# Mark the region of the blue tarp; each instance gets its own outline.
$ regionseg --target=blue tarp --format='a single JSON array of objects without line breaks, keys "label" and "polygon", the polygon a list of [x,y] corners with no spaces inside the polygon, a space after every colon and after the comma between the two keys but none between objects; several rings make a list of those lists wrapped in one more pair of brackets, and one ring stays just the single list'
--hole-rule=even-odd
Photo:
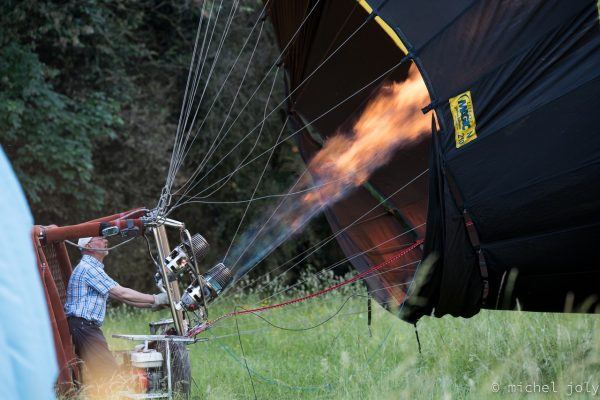
[{"label": "blue tarp", "polygon": [[33,220],[24,194],[6,157],[2,148],[0,148],[0,378],[0,399],[55,399],[54,386],[58,371],[54,345],[49,317],[41,280],[37,268],[34,251],[30,236],[33,225]]}]

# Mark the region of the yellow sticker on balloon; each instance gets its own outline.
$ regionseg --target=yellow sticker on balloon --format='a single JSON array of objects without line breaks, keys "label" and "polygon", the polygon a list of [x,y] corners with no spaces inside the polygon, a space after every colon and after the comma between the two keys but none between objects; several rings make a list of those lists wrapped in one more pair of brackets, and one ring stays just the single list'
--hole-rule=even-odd
[{"label": "yellow sticker on balloon", "polygon": [[455,132],[456,148],[459,148],[464,145],[477,138],[476,131],[476,124],[472,100],[470,91],[467,91],[457,96],[449,99],[450,109],[453,117]]}]

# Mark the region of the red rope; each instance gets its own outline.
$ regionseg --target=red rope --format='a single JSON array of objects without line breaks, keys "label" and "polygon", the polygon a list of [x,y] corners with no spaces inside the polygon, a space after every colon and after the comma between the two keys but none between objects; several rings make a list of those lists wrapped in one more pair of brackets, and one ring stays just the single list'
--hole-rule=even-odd
[{"label": "red rope", "polygon": [[368,269],[348,279],[318,291],[299,298],[291,299],[280,303],[251,309],[246,309],[238,311],[233,311],[225,314],[213,320],[207,322],[190,330],[188,336],[193,337],[208,329],[221,320],[235,316],[261,312],[302,302],[320,296],[361,279],[369,274],[378,270],[388,265],[415,249],[424,242],[421,238],[414,243],[396,254],[387,260]]}]

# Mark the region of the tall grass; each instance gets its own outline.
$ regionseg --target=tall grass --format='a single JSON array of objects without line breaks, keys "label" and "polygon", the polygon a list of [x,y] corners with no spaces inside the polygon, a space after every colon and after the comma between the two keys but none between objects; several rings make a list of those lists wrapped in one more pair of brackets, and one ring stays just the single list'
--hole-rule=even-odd
[{"label": "tall grass", "polygon": [[[374,304],[372,329],[367,327],[366,300],[362,297],[349,297],[353,293],[365,294],[361,284],[354,284],[351,288],[299,304],[260,314],[279,329],[252,315],[241,316],[223,321],[201,335],[209,341],[193,344],[190,348],[194,381],[192,398],[213,399],[239,399],[254,398],[252,383],[258,399],[388,399],[423,398],[427,399],[500,398],[508,395],[512,398],[562,399],[578,388],[572,385],[588,383],[589,393],[572,393],[573,398],[600,398],[600,389],[594,397],[593,391],[600,383],[600,316],[596,315],[485,311],[470,319],[446,317],[440,319],[425,317],[417,324],[423,353],[418,351],[414,327]],[[148,333],[147,322],[167,315],[120,308],[110,311],[104,330],[107,338],[113,333]],[[210,309],[212,318],[239,306],[249,307],[261,302],[258,293],[231,296]],[[302,331],[283,330],[279,328],[301,329],[313,326],[336,313],[346,300],[344,308],[330,321],[313,329]],[[132,348],[132,342],[109,338],[112,349]],[[300,286],[294,295],[313,289],[309,283]],[[242,353],[242,347],[251,377],[251,382]],[[542,393],[544,389],[557,392]]]}]

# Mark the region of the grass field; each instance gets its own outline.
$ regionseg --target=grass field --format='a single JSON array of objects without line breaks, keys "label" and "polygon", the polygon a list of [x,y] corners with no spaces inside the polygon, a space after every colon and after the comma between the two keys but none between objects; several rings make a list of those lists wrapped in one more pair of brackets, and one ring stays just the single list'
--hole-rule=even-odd
[{"label": "grass field", "polygon": [[[225,320],[201,336],[211,340],[192,345],[190,351],[194,381],[192,398],[211,399],[241,399],[254,398],[252,383],[258,399],[387,399],[538,398],[542,399],[585,398],[600,398],[600,315],[561,314],[485,311],[470,319],[452,318],[424,318],[417,324],[423,353],[419,354],[413,325],[401,321],[377,305],[373,309],[373,321],[370,334],[367,324],[366,301],[363,297],[348,298],[353,289],[261,314],[272,323],[287,328],[310,328],[331,316],[348,300],[342,310],[328,322],[316,328],[303,331],[290,331],[274,327],[253,315],[236,317],[241,337],[237,335],[236,318]],[[104,329],[112,349],[129,349],[133,343],[108,337],[114,333],[148,333],[147,322],[168,316],[168,312],[155,313],[120,308],[110,310]],[[219,302],[209,310],[213,318],[234,308],[234,301],[243,306],[252,306],[259,298],[252,294]],[[252,382],[243,361],[240,337],[252,378]],[[358,284],[354,289],[362,294],[364,289]]]}]

